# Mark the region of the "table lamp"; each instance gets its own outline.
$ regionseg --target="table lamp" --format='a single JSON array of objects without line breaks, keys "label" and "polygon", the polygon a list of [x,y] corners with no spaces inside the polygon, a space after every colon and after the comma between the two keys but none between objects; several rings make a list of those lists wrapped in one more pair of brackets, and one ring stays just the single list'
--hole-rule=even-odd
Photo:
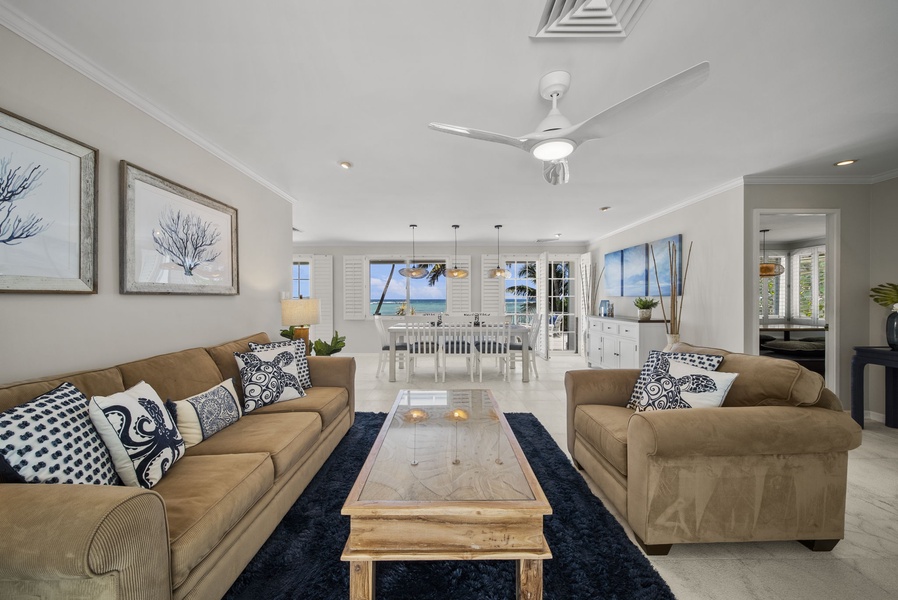
[{"label": "table lamp", "polygon": [[281,301],[282,323],[285,327],[293,326],[293,339],[301,339],[305,340],[306,355],[310,355],[309,325],[320,323],[320,305],[318,299],[310,298],[301,298],[297,299],[285,299]]}]

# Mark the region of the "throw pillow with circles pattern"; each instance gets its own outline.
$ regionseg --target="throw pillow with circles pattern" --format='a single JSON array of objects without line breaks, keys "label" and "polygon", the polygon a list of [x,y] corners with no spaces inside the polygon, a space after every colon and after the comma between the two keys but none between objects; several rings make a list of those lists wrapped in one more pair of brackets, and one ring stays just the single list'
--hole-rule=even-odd
[{"label": "throw pillow with circles pattern", "polygon": [[296,359],[292,348],[276,348],[244,353],[235,353],[244,393],[244,414],[248,413],[257,408],[279,402],[302,397],[306,395],[300,383],[296,367]]}]

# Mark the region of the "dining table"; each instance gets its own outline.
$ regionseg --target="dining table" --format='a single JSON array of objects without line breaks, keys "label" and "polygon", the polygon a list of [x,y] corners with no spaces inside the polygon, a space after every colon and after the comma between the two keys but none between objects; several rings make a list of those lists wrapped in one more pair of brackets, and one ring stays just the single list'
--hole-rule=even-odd
[{"label": "dining table", "polygon": [[[529,382],[530,374],[530,359],[529,354],[531,350],[529,347],[529,340],[530,326],[521,324],[510,324],[509,331],[511,339],[518,339],[521,343],[522,361],[522,382]],[[406,334],[406,323],[402,322],[398,322],[388,327],[389,336],[390,340],[389,345],[389,382],[396,382],[396,344],[398,339]]]}]

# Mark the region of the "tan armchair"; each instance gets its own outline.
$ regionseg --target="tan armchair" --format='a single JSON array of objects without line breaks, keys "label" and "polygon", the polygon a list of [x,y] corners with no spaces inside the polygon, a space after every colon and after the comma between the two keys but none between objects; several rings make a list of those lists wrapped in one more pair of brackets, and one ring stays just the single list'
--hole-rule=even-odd
[{"label": "tan armchair", "polygon": [[636,370],[584,370],[567,372],[565,379],[568,404],[568,446],[575,463],[591,477],[628,522],[647,554],[667,554],[672,544],[735,541],[799,540],[813,550],[830,551],[843,536],[848,451],[861,445],[861,429],[843,409],[837,397],[824,386],[823,378],[791,361],[728,352],[679,343],[671,351],[724,355],[719,371],[739,373],[721,408],[698,408],[635,413],[626,406],[640,371]]}]

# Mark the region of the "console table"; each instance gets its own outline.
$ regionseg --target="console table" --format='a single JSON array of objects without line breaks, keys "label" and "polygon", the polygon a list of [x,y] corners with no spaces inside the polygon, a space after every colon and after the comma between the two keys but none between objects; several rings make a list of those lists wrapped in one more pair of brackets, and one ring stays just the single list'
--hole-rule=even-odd
[{"label": "console table", "polygon": [[898,351],[891,350],[888,346],[860,346],[854,348],[855,353],[851,363],[850,389],[851,399],[851,416],[863,429],[864,425],[864,367],[869,364],[885,366],[885,426],[894,428],[898,426]]}]

